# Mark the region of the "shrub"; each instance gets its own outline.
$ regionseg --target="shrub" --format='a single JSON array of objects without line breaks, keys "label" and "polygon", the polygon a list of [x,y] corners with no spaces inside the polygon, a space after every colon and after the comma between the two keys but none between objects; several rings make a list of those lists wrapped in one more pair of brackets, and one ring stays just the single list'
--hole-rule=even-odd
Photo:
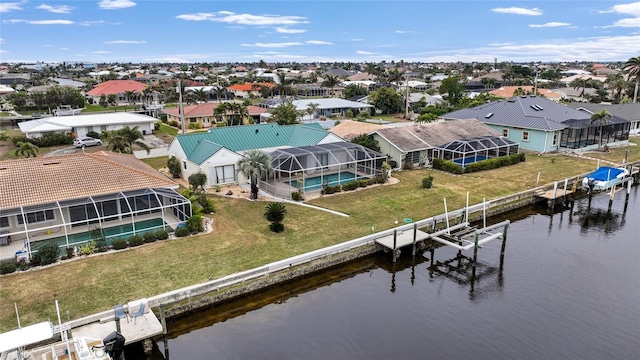
[{"label": "shrub", "polygon": [[321,194],[326,195],[335,193],[341,191],[341,186],[339,185],[331,186],[327,184],[324,184],[321,191]]},{"label": "shrub", "polygon": [[181,164],[179,159],[174,156],[171,156],[167,161],[167,167],[173,178],[180,178],[182,175],[182,164]]},{"label": "shrub", "polygon": [[142,245],[144,243],[144,239],[139,235],[133,235],[128,238],[128,242],[131,247],[134,247]]},{"label": "shrub", "polygon": [[106,252],[108,249],[108,247],[105,239],[104,238],[100,238],[100,239],[95,240],[96,247],[95,248],[95,252],[99,252],[98,253],[102,252]]},{"label": "shrub", "polygon": [[162,122],[165,123],[167,122],[168,118],[167,114],[161,114],[160,117],[159,117]]},{"label": "shrub", "polygon": [[203,223],[202,216],[198,215],[192,215],[192,216],[188,218],[186,223],[186,227],[190,233],[195,233],[202,232],[204,231],[204,227]]},{"label": "shrub", "polygon": [[170,121],[169,120],[167,124],[170,126],[174,127],[178,127],[178,122],[174,120]]},{"label": "shrub", "polygon": [[54,244],[48,244],[38,250],[38,252],[33,257],[38,259],[41,265],[46,265],[51,264],[56,262],[58,258],[59,249],[58,245]]},{"label": "shrub", "polygon": [[368,186],[369,184],[369,179],[360,179],[362,180],[358,180],[359,187],[363,187],[363,188]]},{"label": "shrub", "polygon": [[402,169],[405,170],[412,170],[414,169],[414,165],[412,161],[404,161],[403,164]]},{"label": "shrub", "polygon": [[202,128],[201,124],[197,123],[189,123],[189,129],[196,130],[197,130]]},{"label": "shrub", "polygon": [[270,223],[269,226],[269,230],[276,233],[284,231],[284,224],[280,223]]},{"label": "shrub", "polygon": [[19,270],[21,271],[25,271],[28,270],[30,265],[25,260],[21,260],[17,265]]},{"label": "shrub", "polygon": [[96,138],[96,139],[100,139],[100,134],[94,131],[90,131],[85,134],[89,137]]},{"label": "shrub", "polygon": [[495,158],[488,159],[468,164],[463,171],[466,173],[488,170],[511,165],[524,161],[525,157],[524,152],[519,154],[514,154],[507,156],[503,156]]},{"label": "shrub", "polygon": [[359,186],[359,181],[349,181],[351,182],[344,183],[342,186],[342,190],[347,191],[349,191],[357,189]]},{"label": "shrub", "polygon": [[90,255],[94,253],[96,248],[96,242],[92,240],[84,244],[79,245],[78,248],[79,252],[84,255]]},{"label": "shrub", "polygon": [[143,238],[144,243],[151,243],[156,241],[157,239],[155,233],[156,232],[150,232],[150,231],[144,233]]},{"label": "shrub", "polygon": [[175,236],[180,237],[184,237],[190,235],[190,232],[188,228],[186,227],[179,227],[174,231]]},{"label": "shrub", "polygon": [[164,240],[168,239],[169,235],[167,231],[162,229],[155,231],[155,236],[157,240]]},{"label": "shrub", "polygon": [[115,239],[112,243],[112,245],[113,249],[118,250],[125,249],[127,245],[127,243],[125,239],[119,238],[120,239]]},{"label": "shrub", "polygon": [[161,129],[161,123],[159,122],[155,122],[154,125],[154,130],[157,131]]},{"label": "shrub", "polygon": [[214,213],[215,211],[213,200],[208,198],[207,197],[207,196],[203,194],[198,197],[197,201],[201,208],[202,212],[202,213],[209,214]]},{"label": "shrub", "polygon": [[422,181],[422,187],[428,189],[432,188],[434,177],[430,175],[428,176],[423,178]]},{"label": "shrub", "polygon": [[16,264],[14,261],[10,260],[11,261],[7,261],[0,263],[0,274],[7,274],[15,272],[17,268]]},{"label": "shrub", "polygon": [[433,159],[433,168],[436,169],[444,171],[453,173],[454,174],[462,174],[463,170],[462,166],[454,162],[441,159]]},{"label": "shrub", "polygon": [[37,138],[27,138],[24,136],[20,136],[12,137],[12,141],[16,147],[18,142],[28,142],[39,147],[48,147],[64,145],[69,145],[73,144],[73,139],[70,135],[61,133],[47,133],[47,134]]},{"label": "shrub", "polygon": [[295,191],[291,193],[291,196],[292,200],[297,201],[302,201],[303,199],[302,193],[298,191]]}]

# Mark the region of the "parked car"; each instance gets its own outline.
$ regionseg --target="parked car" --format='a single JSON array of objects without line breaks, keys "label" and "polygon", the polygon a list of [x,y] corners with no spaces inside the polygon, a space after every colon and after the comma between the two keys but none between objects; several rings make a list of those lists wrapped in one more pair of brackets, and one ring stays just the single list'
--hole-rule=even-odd
[{"label": "parked car", "polygon": [[78,148],[79,148],[87,146],[93,146],[102,145],[102,143],[100,139],[96,139],[91,137],[80,137],[82,138],[78,138],[74,139],[73,145]]}]

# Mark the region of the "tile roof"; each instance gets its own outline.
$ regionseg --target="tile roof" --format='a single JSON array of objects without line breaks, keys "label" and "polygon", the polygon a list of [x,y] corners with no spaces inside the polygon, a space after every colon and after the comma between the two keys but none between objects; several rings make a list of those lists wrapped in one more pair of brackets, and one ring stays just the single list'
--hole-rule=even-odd
[{"label": "tile roof", "polygon": [[[477,119],[486,124],[505,126],[547,131],[554,131],[564,129],[566,126],[561,123],[566,120],[573,119],[591,118],[589,114],[571,108],[547,99],[536,96],[531,95],[514,97],[507,100],[496,101],[478,106],[474,108],[463,109],[442,115],[441,117],[448,120],[456,119],[473,118]],[[534,105],[538,105],[539,109],[535,108]]]},{"label": "tile roof", "polygon": [[350,141],[354,138],[363,134],[367,134],[372,132],[376,130],[386,128],[386,125],[380,125],[350,120],[344,120],[329,130],[333,133],[348,141]]},{"label": "tile roof", "polygon": [[297,110],[306,110],[309,104],[313,103],[318,104],[318,109],[335,109],[354,108],[358,109],[363,108],[372,108],[373,105],[357,102],[347,100],[338,98],[323,98],[319,99],[313,99],[295,100],[291,103],[296,107]]},{"label": "tile roof", "polygon": [[93,89],[87,92],[87,95],[93,96],[95,97],[103,95],[118,94],[123,93],[126,91],[132,91],[140,93],[148,86],[138,81],[132,80],[109,80],[96,85]]},{"label": "tile roof", "polygon": [[[221,103],[219,102],[207,102],[209,103],[204,103],[186,106],[183,107],[184,111],[185,117],[194,117],[213,116],[214,111],[216,107]],[[250,105],[246,107],[249,115],[256,115],[265,113],[269,110],[258,106]],[[179,108],[170,108],[162,110],[166,113],[175,116],[179,116]]]},{"label": "tile roof", "polygon": [[[513,97],[515,92],[519,89],[521,89],[527,92],[533,93],[534,87],[532,86],[503,86],[493,90],[488,93],[505,98]],[[551,90],[547,89],[537,89],[538,93],[545,96],[547,98],[561,98],[562,95]]]},{"label": "tile roof", "polygon": [[[261,124],[223,127],[210,129],[207,133],[196,133],[181,135],[177,135],[174,141],[178,141],[190,161],[200,164],[220,149],[215,145],[237,152],[253,149],[263,149],[283,147],[293,147],[317,144],[332,134],[319,126],[305,125],[279,125],[275,123]],[[211,144],[202,145],[203,140]]]},{"label": "tile roof", "polygon": [[[133,156],[121,154],[102,152],[96,153],[81,153],[69,155],[10,160],[0,162],[0,183],[4,185],[0,195],[0,210],[60,201],[114,193],[125,191],[149,188],[176,188],[177,184]],[[25,187],[24,180],[29,178],[29,185]]]},{"label": "tile roof", "polygon": [[457,140],[467,139],[475,137],[488,136],[501,136],[497,132],[481,122],[475,119],[461,119],[450,121],[433,123],[419,124],[412,126],[379,129],[373,132],[377,133],[403,152],[415,151],[429,148]]},{"label": "tile roof", "polygon": [[266,82],[262,82],[260,83],[249,83],[232,85],[227,87],[228,90],[247,91],[259,91],[261,85],[270,87],[271,88],[275,87],[275,84]]}]

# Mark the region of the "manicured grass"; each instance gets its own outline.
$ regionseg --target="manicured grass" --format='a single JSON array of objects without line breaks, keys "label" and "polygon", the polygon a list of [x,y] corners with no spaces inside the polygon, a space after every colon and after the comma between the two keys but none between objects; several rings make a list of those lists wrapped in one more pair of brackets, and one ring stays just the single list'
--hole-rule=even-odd
[{"label": "manicured grass", "polygon": [[175,137],[177,135],[179,130],[178,129],[167,125],[163,123],[160,123],[160,129],[159,131],[161,132]]},{"label": "manicured grass", "polygon": [[633,136],[629,138],[629,145],[627,146],[610,148],[608,152],[589,152],[584,154],[590,157],[611,161],[616,163],[621,164],[625,158],[626,151],[628,151],[627,160],[629,162],[637,161],[640,160],[640,140],[640,136]]},{"label": "manicured grass", "polygon": [[156,169],[160,169],[166,167],[167,165],[168,156],[162,156],[164,157],[160,157],[141,159],[144,163],[145,163],[151,166]]}]

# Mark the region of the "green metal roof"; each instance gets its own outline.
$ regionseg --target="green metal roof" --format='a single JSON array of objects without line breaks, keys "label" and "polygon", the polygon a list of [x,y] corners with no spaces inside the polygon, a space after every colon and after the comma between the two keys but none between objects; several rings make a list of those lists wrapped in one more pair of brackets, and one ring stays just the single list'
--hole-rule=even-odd
[{"label": "green metal roof", "polygon": [[176,138],[190,161],[200,164],[223,147],[236,152],[254,149],[259,149],[279,147],[295,147],[313,145],[317,144],[331,133],[318,126],[302,125],[280,125],[275,124],[261,124],[223,127],[211,129],[207,132],[181,135],[177,135]]}]

